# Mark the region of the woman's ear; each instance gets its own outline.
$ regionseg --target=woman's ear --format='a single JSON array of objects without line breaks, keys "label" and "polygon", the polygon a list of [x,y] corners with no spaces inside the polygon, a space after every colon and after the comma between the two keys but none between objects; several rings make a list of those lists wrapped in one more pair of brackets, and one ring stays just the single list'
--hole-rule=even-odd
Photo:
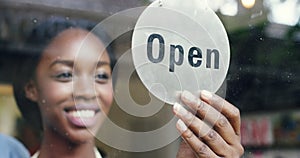
[{"label": "woman's ear", "polygon": [[35,102],[37,102],[38,98],[38,95],[36,85],[33,80],[31,80],[25,85],[24,89],[26,97],[27,98],[32,101]]}]

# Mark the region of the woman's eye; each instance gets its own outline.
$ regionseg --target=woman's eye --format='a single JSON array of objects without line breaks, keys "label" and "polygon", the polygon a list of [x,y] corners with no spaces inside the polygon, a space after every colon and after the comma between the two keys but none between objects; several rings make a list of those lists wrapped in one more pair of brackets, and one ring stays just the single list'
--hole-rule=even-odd
[{"label": "woman's eye", "polygon": [[96,73],[95,79],[97,82],[104,83],[110,78],[110,77],[111,76],[106,73],[98,73],[97,75]]},{"label": "woman's eye", "polygon": [[65,73],[61,73],[55,76],[56,79],[63,81],[68,81],[72,79],[72,73],[68,72],[63,72]]}]

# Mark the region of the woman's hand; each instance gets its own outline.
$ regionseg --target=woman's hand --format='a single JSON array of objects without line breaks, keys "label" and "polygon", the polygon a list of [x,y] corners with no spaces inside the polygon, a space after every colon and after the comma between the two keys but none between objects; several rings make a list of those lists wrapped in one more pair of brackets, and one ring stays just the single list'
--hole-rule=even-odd
[{"label": "woman's hand", "polygon": [[175,114],[179,119],[176,126],[184,140],[181,145],[177,154],[177,158],[216,158],[222,157],[229,158],[238,158],[243,154],[244,150],[241,144],[240,125],[240,113],[237,108],[220,97],[207,91],[201,91],[200,99],[191,94],[190,92],[184,91],[181,95],[181,100],[192,112],[187,111],[182,105],[175,103],[173,109]]}]

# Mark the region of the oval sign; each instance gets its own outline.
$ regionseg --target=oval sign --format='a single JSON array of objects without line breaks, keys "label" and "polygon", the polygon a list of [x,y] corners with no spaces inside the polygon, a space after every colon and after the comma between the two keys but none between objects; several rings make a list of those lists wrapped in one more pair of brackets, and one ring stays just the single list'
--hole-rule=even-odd
[{"label": "oval sign", "polygon": [[187,90],[199,96],[200,90],[208,90],[215,93],[220,87],[225,79],[228,70],[230,59],[230,49],[227,34],[223,25],[218,17],[213,10],[209,8],[205,0],[195,0],[185,1],[171,0],[157,0],[147,7],[140,16],[134,29],[132,40],[132,54],[135,68],[141,80],[148,90],[155,96],[169,104],[174,104],[178,99],[178,95],[182,90]]}]

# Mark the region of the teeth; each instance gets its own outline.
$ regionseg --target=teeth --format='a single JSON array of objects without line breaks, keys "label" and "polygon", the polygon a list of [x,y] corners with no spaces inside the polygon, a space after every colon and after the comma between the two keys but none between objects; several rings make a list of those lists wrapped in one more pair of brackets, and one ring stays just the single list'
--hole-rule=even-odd
[{"label": "teeth", "polygon": [[95,115],[95,111],[91,110],[76,110],[78,111],[73,111],[69,113],[74,117],[85,117],[83,118],[93,117]]}]

